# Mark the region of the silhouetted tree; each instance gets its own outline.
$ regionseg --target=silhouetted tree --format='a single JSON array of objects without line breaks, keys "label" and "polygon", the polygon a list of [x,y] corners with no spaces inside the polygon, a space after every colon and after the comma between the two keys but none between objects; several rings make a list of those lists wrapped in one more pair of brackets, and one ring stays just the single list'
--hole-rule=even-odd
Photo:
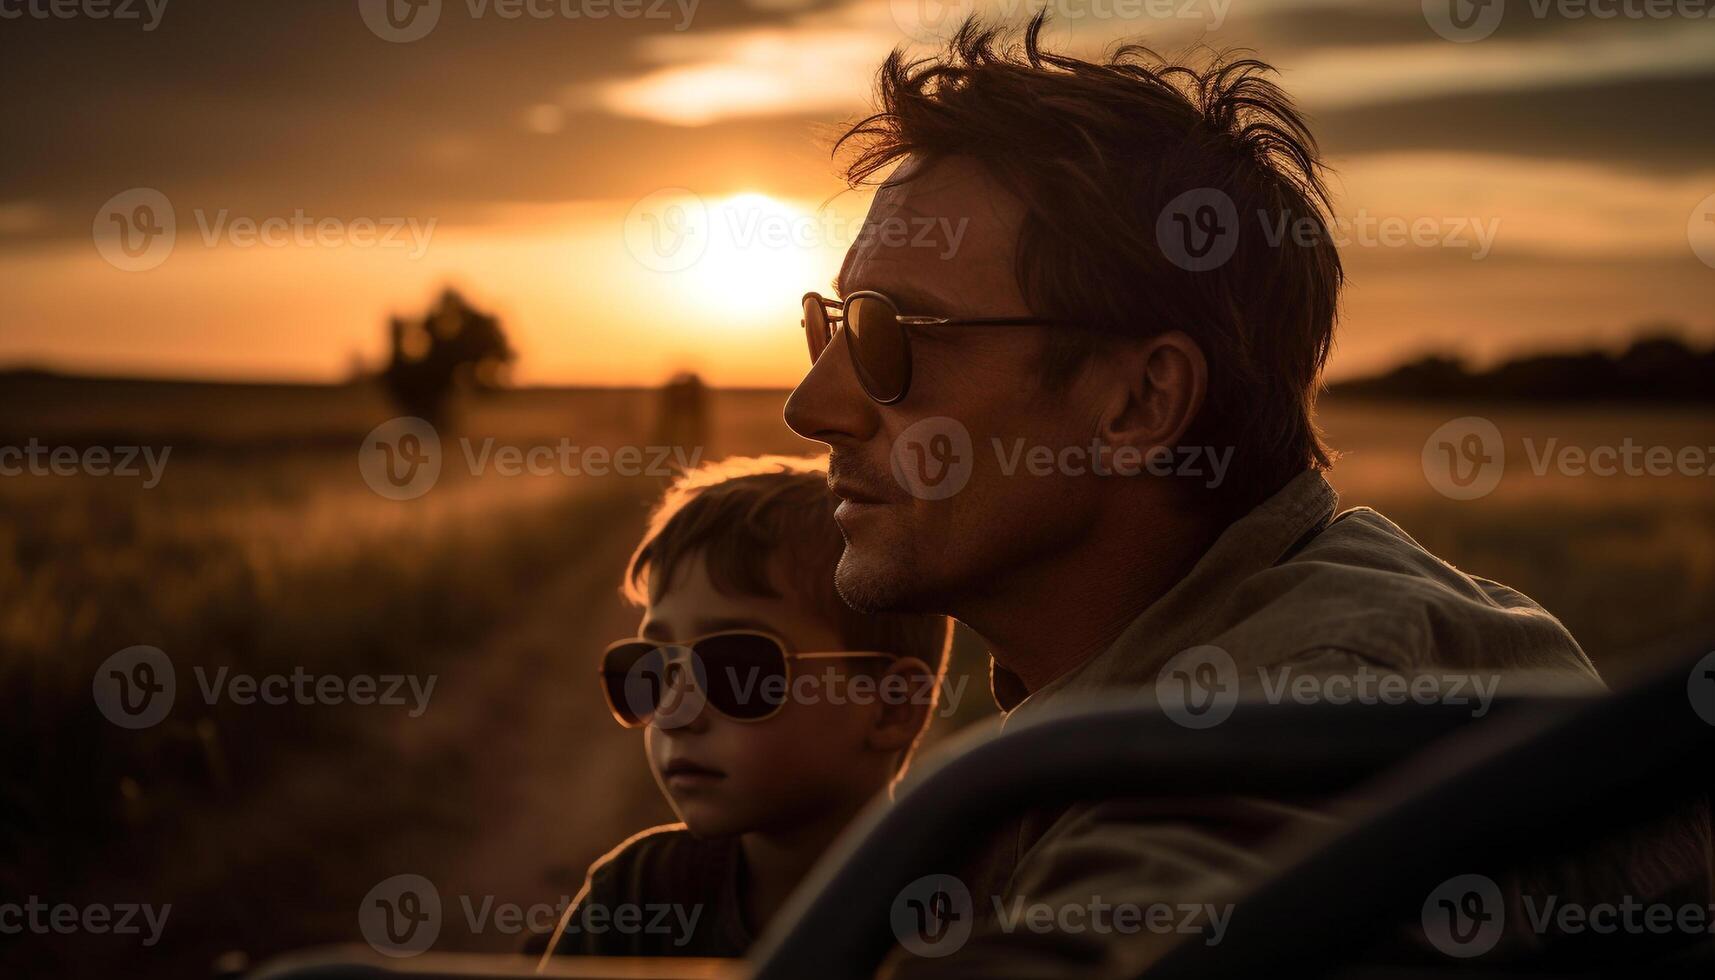
[{"label": "silhouetted tree", "polygon": [[492,389],[504,386],[510,364],[516,359],[497,318],[474,309],[457,291],[446,289],[422,319],[390,319],[390,359],[380,378],[394,403],[405,413],[422,417],[438,425],[448,420],[455,397],[463,392]]}]

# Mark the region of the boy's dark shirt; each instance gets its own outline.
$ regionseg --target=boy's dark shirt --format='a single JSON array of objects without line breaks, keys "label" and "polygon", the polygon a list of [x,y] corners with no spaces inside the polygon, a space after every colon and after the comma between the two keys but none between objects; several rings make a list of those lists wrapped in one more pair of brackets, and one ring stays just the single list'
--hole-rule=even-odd
[{"label": "boy's dark shirt", "polygon": [[[554,955],[743,957],[754,937],[744,920],[740,888],[744,868],[739,838],[698,839],[680,823],[653,828],[628,839],[591,867],[582,890],[563,916]],[[641,907],[640,928],[622,931],[612,927],[614,910],[627,906]],[[596,921],[601,931],[585,928],[585,909],[604,909]],[[694,913],[697,918],[687,938],[682,924]]]}]

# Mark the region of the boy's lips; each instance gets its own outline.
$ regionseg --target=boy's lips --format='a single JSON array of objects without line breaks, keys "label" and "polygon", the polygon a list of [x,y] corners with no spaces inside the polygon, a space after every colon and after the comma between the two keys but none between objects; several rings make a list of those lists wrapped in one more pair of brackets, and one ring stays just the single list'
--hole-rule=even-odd
[{"label": "boy's lips", "polygon": [[664,780],[670,785],[695,785],[724,779],[726,774],[719,770],[683,759],[676,759],[668,762],[661,771]]}]

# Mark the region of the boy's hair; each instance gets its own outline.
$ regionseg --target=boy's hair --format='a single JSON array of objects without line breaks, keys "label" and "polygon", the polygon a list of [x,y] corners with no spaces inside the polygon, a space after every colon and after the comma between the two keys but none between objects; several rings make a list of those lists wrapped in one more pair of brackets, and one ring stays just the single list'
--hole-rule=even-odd
[{"label": "boy's hair", "polygon": [[[1316,142],[1289,97],[1267,77],[1274,69],[1260,61],[1216,55],[1202,66],[1166,60],[1136,44],[1123,45],[1103,60],[1087,61],[1045,50],[1039,44],[1045,13],[1034,17],[1016,44],[1011,33],[968,19],[940,56],[916,61],[897,48],[878,72],[879,111],[849,128],[836,145],[855,150],[845,176],[857,186],[904,157],[970,156],[1027,207],[1018,245],[1016,276],[1034,313],[1096,328],[1053,333],[1043,364],[1048,387],[1061,386],[1107,336],[1126,337],[1181,330],[1196,340],[1209,360],[1209,395],[1184,443],[1236,447],[1230,478],[1214,492],[1236,511],[1246,509],[1307,468],[1326,468],[1332,459],[1313,422],[1314,401],[1334,330],[1343,267],[1328,231],[1330,208]],[[1163,247],[1161,224],[1186,202],[1227,202],[1238,220],[1231,256],[1209,268],[1184,266]],[[1308,240],[1269,238],[1272,227],[1309,230]]]},{"label": "boy's hair", "polygon": [[939,678],[945,665],[949,634],[947,618],[935,614],[856,613],[837,595],[834,574],[845,543],[833,516],[838,500],[828,488],[826,464],[821,459],[765,456],[727,459],[686,472],[673,483],[651,517],[647,531],[630,560],[623,591],[633,601],[643,605],[652,592],[670,587],[676,570],[686,561],[701,556],[712,584],[723,593],[768,597],[788,597],[809,606],[834,628],[847,649],[887,652],[923,660]]}]

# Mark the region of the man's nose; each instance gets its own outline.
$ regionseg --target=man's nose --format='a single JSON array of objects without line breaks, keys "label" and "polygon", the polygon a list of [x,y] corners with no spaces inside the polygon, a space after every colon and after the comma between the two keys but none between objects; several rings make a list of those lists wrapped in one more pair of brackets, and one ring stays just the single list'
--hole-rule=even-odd
[{"label": "man's nose", "polygon": [[863,391],[848,351],[846,332],[842,326],[835,334],[812,367],[789,397],[784,410],[785,423],[797,434],[807,439],[827,443],[864,441],[874,434],[878,418],[874,405]]}]

